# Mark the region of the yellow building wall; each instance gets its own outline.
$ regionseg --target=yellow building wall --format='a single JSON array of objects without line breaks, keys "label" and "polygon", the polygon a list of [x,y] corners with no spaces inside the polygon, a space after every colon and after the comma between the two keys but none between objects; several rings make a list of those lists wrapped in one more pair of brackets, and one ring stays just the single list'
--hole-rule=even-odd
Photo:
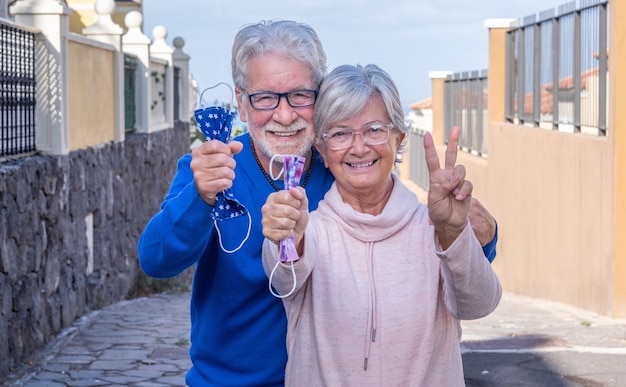
[{"label": "yellow building wall", "polygon": [[613,249],[614,237],[612,223],[614,208],[613,200],[614,172],[611,141],[607,139],[568,134],[501,123],[492,123],[490,134],[492,142],[489,164],[494,181],[489,181],[492,188],[486,195],[486,204],[498,220],[500,233],[498,256],[494,264],[505,290],[533,297],[562,302],[606,315],[613,315]]},{"label": "yellow building wall", "polygon": [[67,5],[73,10],[69,17],[70,31],[75,33],[82,34],[82,30],[86,27],[93,24],[95,21],[95,0],[66,0]]},{"label": "yellow building wall", "polygon": [[68,93],[70,134],[69,136],[70,150],[76,150],[109,142],[115,140],[115,110],[114,77],[114,52],[71,40],[68,44],[68,59],[69,89]]},{"label": "yellow building wall", "polygon": [[[556,301],[616,318],[626,318],[626,109],[620,108],[621,101],[626,100],[626,24],[617,22],[626,19],[626,2],[610,1],[608,126],[606,136],[571,134],[551,130],[519,126],[504,122],[505,80],[505,29],[490,30],[489,71],[489,98],[488,159],[459,152],[458,163],[465,165],[468,179],[474,184],[474,194],[497,219],[499,227],[498,255],[493,264],[506,291],[531,297]],[[444,101],[434,96],[444,88],[433,80],[433,115],[442,114]],[[445,151],[444,139],[435,136],[440,159]],[[418,196],[425,197],[425,193],[417,188]]]},{"label": "yellow building wall", "polygon": [[[83,29],[95,23],[97,15],[95,11],[95,0],[65,0],[73,12],[70,16],[70,31],[75,33],[82,34]],[[116,4],[115,12],[111,15],[112,21],[123,27],[125,32],[127,29],[124,22],[125,15],[133,9],[142,13],[142,1],[136,1],[134,2],[127,2]]]}]

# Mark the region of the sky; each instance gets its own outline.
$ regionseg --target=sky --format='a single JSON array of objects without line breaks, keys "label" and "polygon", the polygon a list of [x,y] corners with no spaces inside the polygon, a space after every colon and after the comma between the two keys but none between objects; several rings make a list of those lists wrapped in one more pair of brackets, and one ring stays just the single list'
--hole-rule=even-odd
[{"label": "sky", "polygon": [[[307,23],[315,29],[325,49],[328,58],[329,70],[341,64],[377,64],[391,75],[398,86],[405,111],[411,103],[431,97],[431,82],[428,72],[437,71],[461,72],[487,69],[488,55],[488,29],[484,26],[487,19],[521,19],[548,9],[553,9],[567,2],[563,0],[331,0],[177,0],[173,1],[143,1],[144,33],[152,39],[152,29],[159,24],[167,29],[166,41],[171,45],[174,38],[181,37],[186,41],[183,51],[191,57],[190,70],[198,84],[199,93],[211,86],[224,81],[232,86],[230,61],[232,42],[236,33],[242,26],[263,20],[286,19]],[[204,93],[203,106],[215,100],[228,102],[232,99],[228,88],[221,86]]]}]

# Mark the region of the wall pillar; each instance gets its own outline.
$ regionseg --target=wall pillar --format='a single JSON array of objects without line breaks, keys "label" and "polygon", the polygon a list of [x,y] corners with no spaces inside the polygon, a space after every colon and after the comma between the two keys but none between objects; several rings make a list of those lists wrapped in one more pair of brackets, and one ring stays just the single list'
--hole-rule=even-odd
[{"label": "wall pillar", "polygon": [[450,71],[432,71],[428,74],[431,79],[432,89],[432,136],[434,141],[434,145],[436,146],[445,144],[445,127],[444,129],[445,121],[445,99],[444,86],[447,76],[453,73]]},{"label": "wall pillar", "polygon": [[626,237],[626,191],[626,111],[622,106],[626,98],[626,25],[622,22],[626,17],[626,3],[622,1],[611,1],[609,16],[609,69],[607,85],[610,85],[608,98],[609,104],[608,130],[607,137],[613,137],[615,178],[615,190],[613,194],[615,213],[613,237],[614,243],[613,316],[619,318],[626,318]]},{"label": "wall pillar", "polygon": [[188,91],[191,87],[191,79],[189,67],[190,56],[183,52],[183,48],[185,44],[183,37],[177,37],[172,41],[175,48],[173,55],[173,61],[174,67],[179,68],[179,96],[178,117],[181,122],[189,123],[196,103],[190,100],[190,94]]},{"label": "wall pillar", "polygon": [[135,128],[138,133],[149,133],[149,99],[152,93],[151,84],[149,80],[150,56],[150,40],[141,30],[143,19],[142,14],[136,11],[131,11],[126,16],[124,21],[128,29],[127,33],[122,37],[122,48],[123,52],[137,57],[136,82],[136,115]]},{"label": "wall pillar", "polygon": [[49,154],[64,155],[69,153],[69,135],[68,70],[68,60],[67,56],[68,48],[67,36],[69,32],[69,17],[71,10],[60,0],[22,0],[13,4],[10,8],[10,12],[14,17],[16,23],[35,28],[41,31],[41,43],[43,50],[36,53],[35,64],[37,81],[36,96],[37,100],[35,117],[36,133],[36,146],[38,150]]},{"label": "wall pillar", "polygon": [[[518,19],[489,19],[485,21],[485,27],[489,29],[488,80],[488,118],[489,122],[505,122],[506,87],[506,43],[507,31],[518,23]],[[491,138],[491,136],[486,137]]]},{"label": "wall pillar", "polygon": [[150,48],[151,56],[167,61],[167,66],[165,80],[165,114],[167,124],[170,128],[174,126],[173,113],[174,104],[173,103],[173,84],[174,73],[173,64],[173,56],[174,50],[166,43],[167,32],[166,28],[160,25],[154,27],[152,32],[153,38],[153,42]]}]

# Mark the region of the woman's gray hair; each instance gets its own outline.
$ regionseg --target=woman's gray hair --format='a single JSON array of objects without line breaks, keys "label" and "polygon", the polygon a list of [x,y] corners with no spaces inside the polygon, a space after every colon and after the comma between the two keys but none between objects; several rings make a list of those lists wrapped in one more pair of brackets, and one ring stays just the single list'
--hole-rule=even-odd
[{"label": "woman's gray hair", "polygon": [[[321,85],[314,113],[314,126],[318,143],[323,142],[323,133],[338,123],[354,117],[361,113],[369,100],[375,96],[380,96],[383,102],[387,116],[396,130],[401,133],[407,133],[409,129],[406,124],[398,89],[389,74],[376,65],[369,64],[364,66],[358,65],[342,65],[331,71],[324,79]],[[398,156],[405,152],[406,138],[398,149]],[[401,157],[397,157],[397,162],[401,162]]]},{"label": "woman's gray hair", "polygon": [[245,26],[237,33],[233,43],[231,64],[233,81],[235,86],[245,89],[248,87],[249,79],[247,68],[250,59],[268,53],[278,53],[295,60],[306,64],[311,69],[312,77],[311,81],[316,89],[327,71],[327,59],[326,54],[316,33],[310,25],[286,20],[279,20],[275,21],[262,21],[258,23]]}]

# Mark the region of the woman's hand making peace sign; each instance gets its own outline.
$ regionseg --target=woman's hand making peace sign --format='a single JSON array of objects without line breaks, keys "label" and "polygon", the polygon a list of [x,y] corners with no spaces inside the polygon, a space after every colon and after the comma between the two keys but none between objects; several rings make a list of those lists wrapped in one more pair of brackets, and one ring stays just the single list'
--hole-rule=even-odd
[{"label": "woman's hand making peace sign", "polygon": [[435,228],[440,243],[443,249],[447,249],[461,233],[468,223],[468,213],[471,201],[471,195],[473,187],[470,181],[465,180],[466,171],[463,165],[456,165],[457,153],[457,146],[460,135],[460,128],[455,127],[451,130],[445,155],[445,167],[441,168],[439,158],[435,148],[432,136],[427,132],[424,138],[425,157],[429,173],[430,188],[428,194],[428,201],[429,217]]}]

